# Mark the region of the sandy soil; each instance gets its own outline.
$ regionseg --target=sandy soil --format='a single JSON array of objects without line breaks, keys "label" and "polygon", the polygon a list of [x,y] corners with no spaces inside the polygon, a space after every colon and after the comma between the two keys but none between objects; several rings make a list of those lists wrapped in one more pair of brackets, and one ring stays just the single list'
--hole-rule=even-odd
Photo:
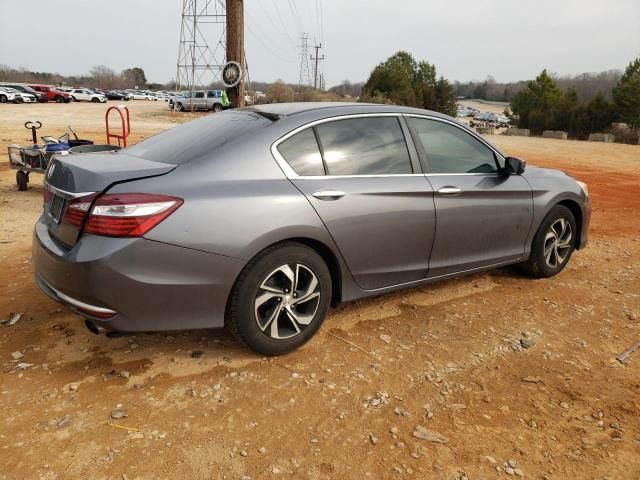
[{"label": "sandy soil", "polygon": [[[0,320],[17,311],[24,315],[16,325],[0,327],[0,479],[73,479],[408,478],[479,479],[511,477],[562,479],[640,479],[640,350],[624,364],[614,358],[640,339],[640,147],[496,136],[489,138],[506,151],[534,164],[561,168],[590,183],[594,209],[590,245],[575,255],[564,273],[550,280],[530,280],[513,269],[504,269],[344,305],[334,310],[316,337],[300,350],[283,357],[265,360],[238,346],[224,331],[177,332],[110,339],[88,333],[79,318],[43,296],[34,285],[30,260],[31,228],[41,209],[41,177],[35,177],[28,192],[16,192],[14,172],[6,167],[6,144],[29,139],[22,123],[33,116],[45,122],[44,132],[61,133],[70,121],[82,136],[102,141],[104,105],[75,104],[67,105],[1,106],[0,122]],[[135,140],[183,120],[163,105],[130,102]],[[127,416],[116,420],[109,417],[115,408],[126,409]]]}]

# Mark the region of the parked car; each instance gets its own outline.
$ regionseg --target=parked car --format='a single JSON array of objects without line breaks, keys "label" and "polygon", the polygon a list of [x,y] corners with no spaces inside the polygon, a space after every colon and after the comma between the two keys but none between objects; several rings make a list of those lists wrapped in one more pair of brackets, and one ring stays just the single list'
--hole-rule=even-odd
[{"label": "parked car", "polygon": [[150,94],[145,92],[133,91],[134,92],[130,92],[131,98],[131,99],[136,100],[146,100],[150,101],[153,100],[158,100]]},{"label": "parked car", "polygon": [[523,160],[509,157],[466,126],[445,115],[418,109],[383,105],[304,103],[267,105],[230,110],[183,124],[115,153],[61,156],[53,158],[45,176],[44,210],[35,227],[32,253],[37,284],[46,294],[85,317],[90,330],[138,331],[227,327],[240,340],[262,354],[281,354],[304,344],[322,324],[330,305],[505,265],[518,264],[532,277],[552,277],[563,270],[575,249],[585,247],[591,211],[587,186],[558,170],[526,167]]},{"label": "parked car", "polygon": [[20,96],[18,91],[7,87],[1,86],[0,89],[0,103],[22,103],[22,97]]},{"label": "parked car", "polygon": [[37,91],[26,85],[20,84],[2,84],[0,86],[12,88],[20,92],[32,95],[35,97],[37,102],[43,103],[47,102],[47,95],[43,93]]},{"label": "parked car", "polygon": [[230,106],[229,101],[225,91],[220,90],[202,90],[198,91],[194,91],[191,96],[188,91],[181,95],[176,95],[169,103],[169,107],[178,111],[188,111],[193,110],[218,112]]},{"label": "parked car", "polygon": [[36,98],[33,94],[25,93],[11,87],[6,86],[2,85],[4,86],[0,86],[0,90],[5,94],[13,95],[13,103],[36,103]]},{"label": "parked car", "polygon": [[48,101],[54,101],[58,103],[69,103],[71,100],[71,96],[66,92],[60,91],[55,87],[51,85],[33,84],[29,84],[30,87],[39,92],[46,94]]},{"label": "parked car", "polygon": [[115,90],[108,90],[102,92],[105,97],[109,100],[120,100],[129,101],[130,97],[129,95]]},{"label": "parked car", "polygon": [[74,89],[69,93],[74,101],[87,101],[95,103],[106,103],[107,99],[105,95],[93,91],[88,89]]}]

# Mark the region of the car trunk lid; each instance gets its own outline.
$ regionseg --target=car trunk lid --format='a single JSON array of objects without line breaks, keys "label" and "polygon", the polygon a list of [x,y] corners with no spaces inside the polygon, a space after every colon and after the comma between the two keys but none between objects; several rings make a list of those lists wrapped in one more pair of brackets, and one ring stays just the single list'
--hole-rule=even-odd
[{"label": "car trunk lid", "polygon": [[[99,153],[59,156],[53,158],[45,175],[44,216],[48,228],[52,236],[68,247],[72,247],[78,240],[84,221],[68,209],[72,205],[81,204],[88,209],[95,198],[114,184],[163,175],[175,169],[175,165],[152,161],[129,155],[123,152],[110,153]],[[83,211],[76,208],[76,213]]]}]

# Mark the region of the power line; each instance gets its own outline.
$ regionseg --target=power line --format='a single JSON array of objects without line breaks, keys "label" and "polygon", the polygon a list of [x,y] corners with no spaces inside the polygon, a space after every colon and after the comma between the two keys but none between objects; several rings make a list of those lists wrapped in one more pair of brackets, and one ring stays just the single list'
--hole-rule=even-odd
[{"label": "power line", "polygon": [[285,23],[282,17],[282,15],[277,5],[276,0],[272,0],[272,2],[284,31],[289,39],[291,43],[295,50],[295,43],[289,33]]},{"label": "power line", "polygon": [[288,0],[288,5],[292,15],[295,24],[298,31],[298,32],[302,32],[303,31],[302,24],[299,17],[296,5],[295,4],[295,0]]},{"label": "power line", "polygon": [[[284,50],[280,44],[277,43],[267,34],[264,31],[260,26],[251,16],[247,10],[247,18],[253,25],[265,40],[271,44],[279,52],[275,52],[266,45],[262,45],[274,55],[285,61],[290,62],[292,59],[286,59],[279,53],[284,53],[285,56]],[[254,30],[250,28],[250,24],[245,24],[253,35],[257,37]]]},{"label": "power line", "polygon": [[262,0],[255,3],[257,3],[260,7],[264,13],[264,15],[269,21],[273,27],[275,31],[279,32],[283,36],[281,37],[286,39],[289,43],[295,52],[296,48],[295,43],[285,28],[284,32],[277,26],[275,21],[272,18],[268,11],[264,6]]}]

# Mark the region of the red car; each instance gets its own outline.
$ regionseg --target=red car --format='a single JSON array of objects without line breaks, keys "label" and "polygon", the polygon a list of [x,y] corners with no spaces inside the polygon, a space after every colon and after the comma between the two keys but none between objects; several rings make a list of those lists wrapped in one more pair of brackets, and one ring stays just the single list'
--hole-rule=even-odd
[{"label": "red car", "polygon": [[31,84],[30,87],[37,91],[41,92],[47,95],[48,101],[54,101],[58,103],[68,103],[71,101],[71,97],[68,93],[57,90],[54,85],[45,85]]}]

